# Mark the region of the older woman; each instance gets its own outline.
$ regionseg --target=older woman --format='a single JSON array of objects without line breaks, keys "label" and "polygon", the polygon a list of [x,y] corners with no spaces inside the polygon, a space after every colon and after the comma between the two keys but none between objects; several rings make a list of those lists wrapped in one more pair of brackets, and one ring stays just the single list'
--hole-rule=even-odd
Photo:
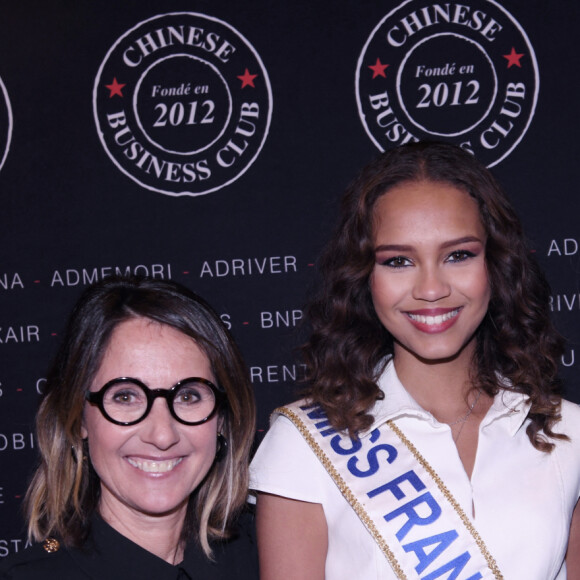
[{"label": "older woman", "polygon": [[53,578],[162,579],[257,577],[257,567],[250,531],[235,524],[246,498],[248,457],[254,433],[254,401],[242,357],[217,315],[201,298],[177,284],[165,281],[114,277],[87,289],[74,309],[61,346],[47,380],[46,392],[37,416],[37,434],[41,460],[26,496],[30,538],[40,543],[4,564],[1,578]]}]

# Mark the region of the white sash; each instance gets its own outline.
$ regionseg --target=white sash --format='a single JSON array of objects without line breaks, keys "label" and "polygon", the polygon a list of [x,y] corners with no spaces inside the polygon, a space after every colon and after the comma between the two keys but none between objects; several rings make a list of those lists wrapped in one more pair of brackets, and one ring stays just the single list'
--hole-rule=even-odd
[{"label": "white sash", "polygon": [[494,559],[471,522],[439,477],[392,420],[388,421],[363,438],[355,441],[333,429],[320,406],[300,401],[273,411],[289,418],[298,429],[376,542],[399,579],[442,580],[482,580],[503,578]]}]

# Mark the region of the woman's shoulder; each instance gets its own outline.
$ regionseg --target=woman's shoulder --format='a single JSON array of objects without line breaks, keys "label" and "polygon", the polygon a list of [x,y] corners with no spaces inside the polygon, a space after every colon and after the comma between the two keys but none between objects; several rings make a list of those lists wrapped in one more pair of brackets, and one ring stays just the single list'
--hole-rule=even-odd
[{"label": "woman's shoulder", "polygon": [[24,550],[5,559],[0,565],[0,580],[40,580],[44,578],[64,580],[79,580],[86,577],[71,558],[69,550],[61,545],[57,540],[49,539],[44,542],[35,544]]},{"label": "woman's shoulder", "polygon": [[261,458],[267,457],[267,461],[275,459],[278,454],[302,449],[307,450],[307,446],[295,423],[290,418],[299,407],[304,404],[304,401],[297,401],[288,405],[279,408],[274,411],[271,416],[270,427],[264,437],[259,446],[254,458],[254,465],[260,463]]},{"label": "woman's shoulder", "polygon": [[561,403],[561,407],[560,411],[561,417],[560,421],[556,425],[554,431],[560,433],[567,435],[570,439],[580,445],[580,405],[570,401],[563,399]]},{"label": "woman's shoulder", "polygon": [[[273,416],[271,427],[262,441],[255,455],[250,468],[250,487],[253,491],[268,493],[302,501],[317,503],[322,503],[327,492],[328,485],[334,485],[323,466],[295,424],[286,415],[278,414]],[[295,402],[289,408],[293,408],[305,402]]]},{"label": "woman's shoulder", "polygon": [[560,411],[561,419],[553,428],[553,432],[565,435],[567,439],[551,439],[555,446],[553,453],[559,467],[558,469],[564,485],[566,489],[569,489],[572,505],[576,504],[577,501],[580,496],[580,406],[577,404],[563,399]]}]

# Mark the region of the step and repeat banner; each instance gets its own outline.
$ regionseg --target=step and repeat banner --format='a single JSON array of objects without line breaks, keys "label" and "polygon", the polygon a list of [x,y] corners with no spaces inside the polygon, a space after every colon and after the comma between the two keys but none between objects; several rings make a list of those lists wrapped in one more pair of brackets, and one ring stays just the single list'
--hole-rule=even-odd
[{"label": "step and repeat banner", "polygon": [[0,558],[25,548],[25,532],[20,510],[28,479],[35,462],[34,414],[67,314],[85,286],[115,272],[176,279],[209,299],[239,343],[250,369],[258,406],[258,437],[266,430],[271,409],[294,398],[302,367],[293,350],[299,342],[303,306],[313,282],[317,256],[334,223],[338,198],[360,167],[381,151],[422,137],[450,141],[468,149],[490,166],[515,202],[538,260],[547,272],[553,291],[551,306],[555,322],[569,343],[561,364],[568,398],[580,403],[580,249],[580,162],[578,155],[580,84],[580,7],[576,2],[534,0],[439,2],[416,0],[249,2],[193,0],[52,1],[0,0]]}]

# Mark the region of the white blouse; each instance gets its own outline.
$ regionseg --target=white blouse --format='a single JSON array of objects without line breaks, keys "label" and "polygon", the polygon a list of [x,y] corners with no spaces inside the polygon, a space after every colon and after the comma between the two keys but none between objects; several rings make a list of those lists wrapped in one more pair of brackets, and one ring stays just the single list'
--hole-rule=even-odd
[{"label": "white blouse", "polygon": [[[391,361],[378,382],[386,397],[374,406],[375,423],[361,438],[390,419],[395,419],[398,426],[440,476],[479,532],[506,580],[564,580],[566,576],[564,559],[572,513],[580,495],[580,407],[567,401],[562,404],[562,419],[554,430],[569,436],[571,441],[557,441],[552,453],[540,452],[532,446],[526,433],[528,404],[524,395],[506,391],[500,392],[480,425],[477,454],[471,480],[467,476],[460,459],[448,425],[439,422],[415,402],[400,382]],[[276,416],[251,465],[251,489],[307,502],[322,504],[329,532],[325,580],[396,579],[384,555],[299,432],[286,417]]]}]

